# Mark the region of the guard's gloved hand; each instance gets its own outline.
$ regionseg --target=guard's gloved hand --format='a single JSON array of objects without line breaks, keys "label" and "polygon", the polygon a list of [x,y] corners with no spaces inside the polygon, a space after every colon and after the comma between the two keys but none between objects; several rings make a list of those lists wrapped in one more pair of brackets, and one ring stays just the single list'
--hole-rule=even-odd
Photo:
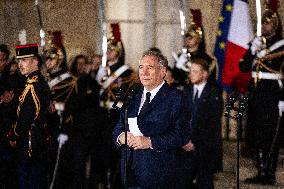
[{"label": "guard's gloved hand", "polygon": [[279,111],[279,116],[282,117],[282,113],[284,112],[284,101],[279,101],[278,105]]},{"label": "guard's gloved hand", "polygon": [[268,49],[263,49],[265,50],[261,50],[261,51],[257,53],[257,57],[260,58],[264,57],[265,56],[269,53]]},{"label": "guard's gloved hand", "polygon": [[60,133],[57,139],[59,144],[59,148],[63,147],[61,146],[64,145],[67,140],[68,142],[68,135],[64,134],[61,133],[61,135]]},{"label": "guard's gloved hand", "polygon": [[187,63],[188,59],[187,58],[187,54],[186,53],[182,53],[179,57],[177,61],[176,66],[178,69],[182,69],[183,66]]},{"label": "guard's gloved hand", "polygon": [[97,73],[96,79],[99,84],[101,84],[104,77],[107,76],[107,71],[105,67],[102,67],[102,64],[99,68],[98,72]]},{"label": "guard's gloved hand", "polygon": [[257,52],[258,51],[262,49],[263,47],[263,41],[261,37],[260,36],[256,36],[251,43],[251,49],[250,47],[252,55],[255,55]]}]

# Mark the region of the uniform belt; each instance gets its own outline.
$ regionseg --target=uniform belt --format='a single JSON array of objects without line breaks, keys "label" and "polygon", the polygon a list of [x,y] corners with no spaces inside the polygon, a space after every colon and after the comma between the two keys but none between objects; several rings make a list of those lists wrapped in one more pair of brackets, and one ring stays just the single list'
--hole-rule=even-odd
[{"label": "uniform belt", "polygon": [[252,72],[252,77],[255,78],[263,79],[274,80],[281,80],[283,79],[283,75],[281,74],[274,73],[264,72],[260,72],[259,71],[258,76],[256,72]]}]

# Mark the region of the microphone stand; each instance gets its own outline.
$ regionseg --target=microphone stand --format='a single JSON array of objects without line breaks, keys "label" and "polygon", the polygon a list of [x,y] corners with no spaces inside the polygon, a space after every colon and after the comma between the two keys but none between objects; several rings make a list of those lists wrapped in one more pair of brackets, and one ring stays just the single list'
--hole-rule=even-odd
[{"label": "microphone stand", "polygon": [[[241,132],[240,128],[242,124],[241,125],[242,117],[244,116],[247,109],[248,103],[248,98],[246,95],[240,94],[232,93],[229,97],[225,105],[225,109],[224,116],[228,118],[229,119],[231,118],[237,121],[237,159],[236,178],[236,189],[238,189],[240,188],[239,183],[239,179],[240,159],[240,146]],[[235,104],[238,100],[239,102],[238,106],[235,106]],[[235,112],[236,112],[233,116],[231,113],[232,111]]]},{"label": "microphone stand", "polygon": [[123,111],[124,111],[124,127],[125,139],[124,144],[125,142],[125,161],[123,167],[124,165],[125,174],[124,172],[123,188],[126,189],[128,188],[128,184],[127,171],[128,173],[127,168],[127,163],[128,165],[127,161],[128,153],[127,155],[128,151],[127,146],[128,146],[127,141],[127,134],[128,136],[127,132],[129,127],[128,124],[128,106],[124,106],[126,105],[124,103],[123,106],[121,108],[117,107],[117,103],[114,103],[113,106],[113,108]]},{"label": "microphone stand", "polygon": [[127,141],[127,134],[128,136],[127,132],[129,127],[128,124],[128,108],[127,106],[124,110],[125,117],[124,119],[124,123],[125,139],[125,155],[124,153],[126,160],[125,158],[124,167],[125,173],[123,182],[124,188],[125,189],[129,188],[128,187],[128,183],[127,172],[128,174],[127,167],[128,167],[127,164],[128,164],[127,161],[128,154],[126,153],[128,153],[127,144],[128,146]]},{"label": "microphone stand", "polygon": [[[128,163],[127,159],[128,155],[128,149],[127,138],[128,134],[127,134],[129,126],[128,123],[128,109],[130,101],[133,99],[137,86],[133,86],[126,94],[122,95],[123,90],[121,88],[118,93],[120,95],[116,96],[116,100],[112,107],[119,110],[124,111],[124,123],[125,143],[125,161],[123,167],[124,165],[124,174],[123,187],[124,189],[128,189],[128,178],[127,174],[128,172],[127,167],[128,169]],[[118,107],[117,105],[119,101],[123,101],[123,103],[122,107]]]}]

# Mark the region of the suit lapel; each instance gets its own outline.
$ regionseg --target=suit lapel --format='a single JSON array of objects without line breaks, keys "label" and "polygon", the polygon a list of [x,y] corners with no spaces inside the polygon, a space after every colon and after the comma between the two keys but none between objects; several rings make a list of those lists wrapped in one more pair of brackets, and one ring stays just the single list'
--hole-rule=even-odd
[{"label": "suit lapel", "polygon": [[196,112],[202,104],[205,100],[206,102],[206,100],[210,93],[210,86],[207,82],[201,94],[196,103],[193,103],[193,97],[194,93],[193,95],[194,90],[193,89],[193,85],[191,88],[190,95],[193,108],[194,106],[195,112]]},{"label": "suit lapel", "polygon": [[143,92],[143,88],[142,86],[139,90],[139,91],[135,97],[134,103],[135,102],[134,108],[135,114],[137,117],[139,109],[141,103]]},{"label": "suit lapel", "polygon": [[199,103],[203,101],[207,98],[210,93],[210,87],[208,83],[209,82],[207,82],[201,94],[199,99]]},{"label": "suit lapel", "polygon": [[188,101],[191,108],[193,105],[193,94],[194,96],[193,92],[194,90],[193,89],[193,85],[190,85],[188,88],[188,92],[187,90],[188,94],[187,97],[188,95]]}]

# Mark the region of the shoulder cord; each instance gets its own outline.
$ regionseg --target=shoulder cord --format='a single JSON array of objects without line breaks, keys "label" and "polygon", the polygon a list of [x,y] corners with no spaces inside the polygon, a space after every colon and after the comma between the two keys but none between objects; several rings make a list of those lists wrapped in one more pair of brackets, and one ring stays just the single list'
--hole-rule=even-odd
[{"label": "shoulder cord", "polygon": [[[17,110],[17,116],[19,117],[21,109],[21,106],[24,102],[27,95],[29,91],[31,92],[32,96],[35,106],[36,110],[34,120],[36,120],[39,114],[40,110],[40,102],[34,88],[34,83],[37,83],[38,81],[38,77],[36,76],[31,77],[33,78],[28,78],[27,81],[27,85],[26,83],[25,88],[24,90],[19,98],[19,104]],[[33,134],[31,132],[32,128],[32,124],[31,127],[29,130],[28,137],[29,135],[28,146],[28,156],[31,157],[32,153],[31,135]],[[17,134],[16,129],[17,123],[14,127],[14,132],[16,136],[19,136],[19,134]]]}]

